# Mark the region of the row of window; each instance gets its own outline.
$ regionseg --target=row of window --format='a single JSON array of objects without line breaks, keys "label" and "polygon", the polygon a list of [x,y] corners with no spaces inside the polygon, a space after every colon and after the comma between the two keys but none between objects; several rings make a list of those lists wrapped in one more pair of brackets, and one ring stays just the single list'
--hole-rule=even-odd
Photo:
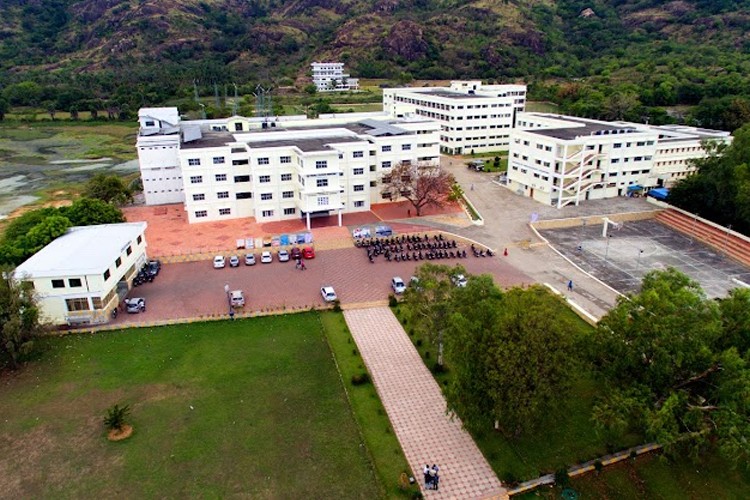
[{"label": "row of window", "polygon": [[[475,104],[477,105],[451,105],[414,98],[410,97],[396,96],[395,101],[431,108],[444,110],[477,109],[496,108],[503,107],[510,107],[512,103]],[[499,97],[505,97],[504,95]]]}]

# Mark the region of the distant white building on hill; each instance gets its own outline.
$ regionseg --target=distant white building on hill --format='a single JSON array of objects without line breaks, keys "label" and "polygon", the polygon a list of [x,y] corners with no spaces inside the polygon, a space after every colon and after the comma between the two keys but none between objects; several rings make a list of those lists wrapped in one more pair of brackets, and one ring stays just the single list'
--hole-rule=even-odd
[{"label": "distant white building on hill", "polygon": [[667,126],[654,126],[625,122],[609,122],[545,113],[518,113],[516,128],[512,131],[507,175],[509,188],[518,193],[558,208],[590,199],[599,199],[643,193],[654,187],[668,187],[693,172],[690,160],[707,156],[703,144],[706,140],[728,142],[732,139],[728,132],[673,125]]},{"label": "distant white building on hill", "polygon": [[107,323],[112,311],[124,297],[131,285],[133,278],[147,260],[145,232],[147,226],[145,222],[73,227],[17,267],[14,273],[15,279],[32,283],[44,320],[57,324],[69,324],[74,325]]},{"label": "distant white building on hill", "polygon": [[479,80],[453,81],[449,87],[416,87],[383,89],[383,110],[394,117],[419,116],[437,121],[441,126],[440,138],[441,152],[453,155],[501,151],[508,150],[511,130],[514,126],[517,113],[524,111],[527,90],[525,85],[484,85]]},{"label": "distant white building on hill", "polygon": [[351,77],[348,73],[344,73],[344,63],[334,62],[311,62],[312,78],[318,92],[331,92],[357,90],[359,87],[358,79]]},{"label": "distant white building on hill", "polygon": [[[355,114],[328,115],[312,120],[303,116],[281,117],[272,119],[235,117],[219,120],[197,120],[178,123],[179,133],[173,134],[171,129],[165,131],[165,140],[176,147],[161,146],[159,135],[140,135],[137,144],[147,204],[164,203],[164,198],[184,203],[189,222],[211,221],[254,216],[260,222],[304,218],[308,225],[313,217],[368,211],[372,203],[390,201],[379,187],[379,180],[399,163],[434,165],[439,163],[439,125],[434,121],[418,117],[395,119],[380,113]],[[148,189],[159,189],[156,194]]]}]

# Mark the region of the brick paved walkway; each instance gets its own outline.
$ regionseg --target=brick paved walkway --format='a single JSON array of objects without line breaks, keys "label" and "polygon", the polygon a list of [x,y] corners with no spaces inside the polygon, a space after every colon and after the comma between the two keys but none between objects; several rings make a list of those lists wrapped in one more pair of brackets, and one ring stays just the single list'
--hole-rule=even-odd
[{"label": "brick paved walkway", "polygon": [[[393,313],[386,307],[370,308],[344,311],[345,318],[371,375],[408,462],[426,497],[438,499],[508,498],[506,492],[469,434],[463,430],[458,419],[451,420],[445,413],[446,404],[440,389]],[[422,467],[434,463],[440,467],[440,491],[424,490]]]}]

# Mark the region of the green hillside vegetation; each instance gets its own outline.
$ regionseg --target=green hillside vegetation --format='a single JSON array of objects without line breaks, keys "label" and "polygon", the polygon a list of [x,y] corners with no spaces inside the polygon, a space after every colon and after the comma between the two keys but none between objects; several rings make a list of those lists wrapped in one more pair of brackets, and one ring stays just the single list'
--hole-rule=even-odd
[{"label": "green hillside vegetation", "polygon": [[[564,105],[561,111],[604,118],[650,119],[652,123],[684,119],[712,127],[735,129],[750,117],[750,102],[747,98],[750,70],[750,12],[747,0],[686,0],[681,2],[604,0],[380,0],[373,2],[365,0],[131,0],[116,2],[101,0],[65,0],[35,1],[7,0],[0,9],[0,81],[6,106],[39,106],[74,113],[94,110],[127,119],[141,105],[158,105],[173,97],[190,98],[196,80],[203,94],[213,94],[213,84],[239,84],[242,95],[250,94],[256,83],[305,87],[309,61],[335,59],[346,62],[353,76],[391,80],[473,78],[502,82],[522,80],[531,84],[531,95]],[[671,116],[664,108],[678,104],[696,106],[688,116]]]}]

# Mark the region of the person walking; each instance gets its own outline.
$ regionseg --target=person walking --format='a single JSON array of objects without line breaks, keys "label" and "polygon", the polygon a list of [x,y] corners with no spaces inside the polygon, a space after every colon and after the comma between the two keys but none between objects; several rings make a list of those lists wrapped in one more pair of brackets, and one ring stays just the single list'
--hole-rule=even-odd
[{"label": "person walking", "polygon": [[569,280],[567,284],[567,288],[569,292],[572,292],[573,290],[573,281],[571,280]]},{"label": "person walking", "polygon": [[306,271],[306,266],[304,262],[302,261],[300,261],[300,270],[304,271],[305,269]]},{"label": "person walking", "polygon": [[425,489],[430,489],[430,469],[428,464],[425,464],[423,472],[424,474]]}]

